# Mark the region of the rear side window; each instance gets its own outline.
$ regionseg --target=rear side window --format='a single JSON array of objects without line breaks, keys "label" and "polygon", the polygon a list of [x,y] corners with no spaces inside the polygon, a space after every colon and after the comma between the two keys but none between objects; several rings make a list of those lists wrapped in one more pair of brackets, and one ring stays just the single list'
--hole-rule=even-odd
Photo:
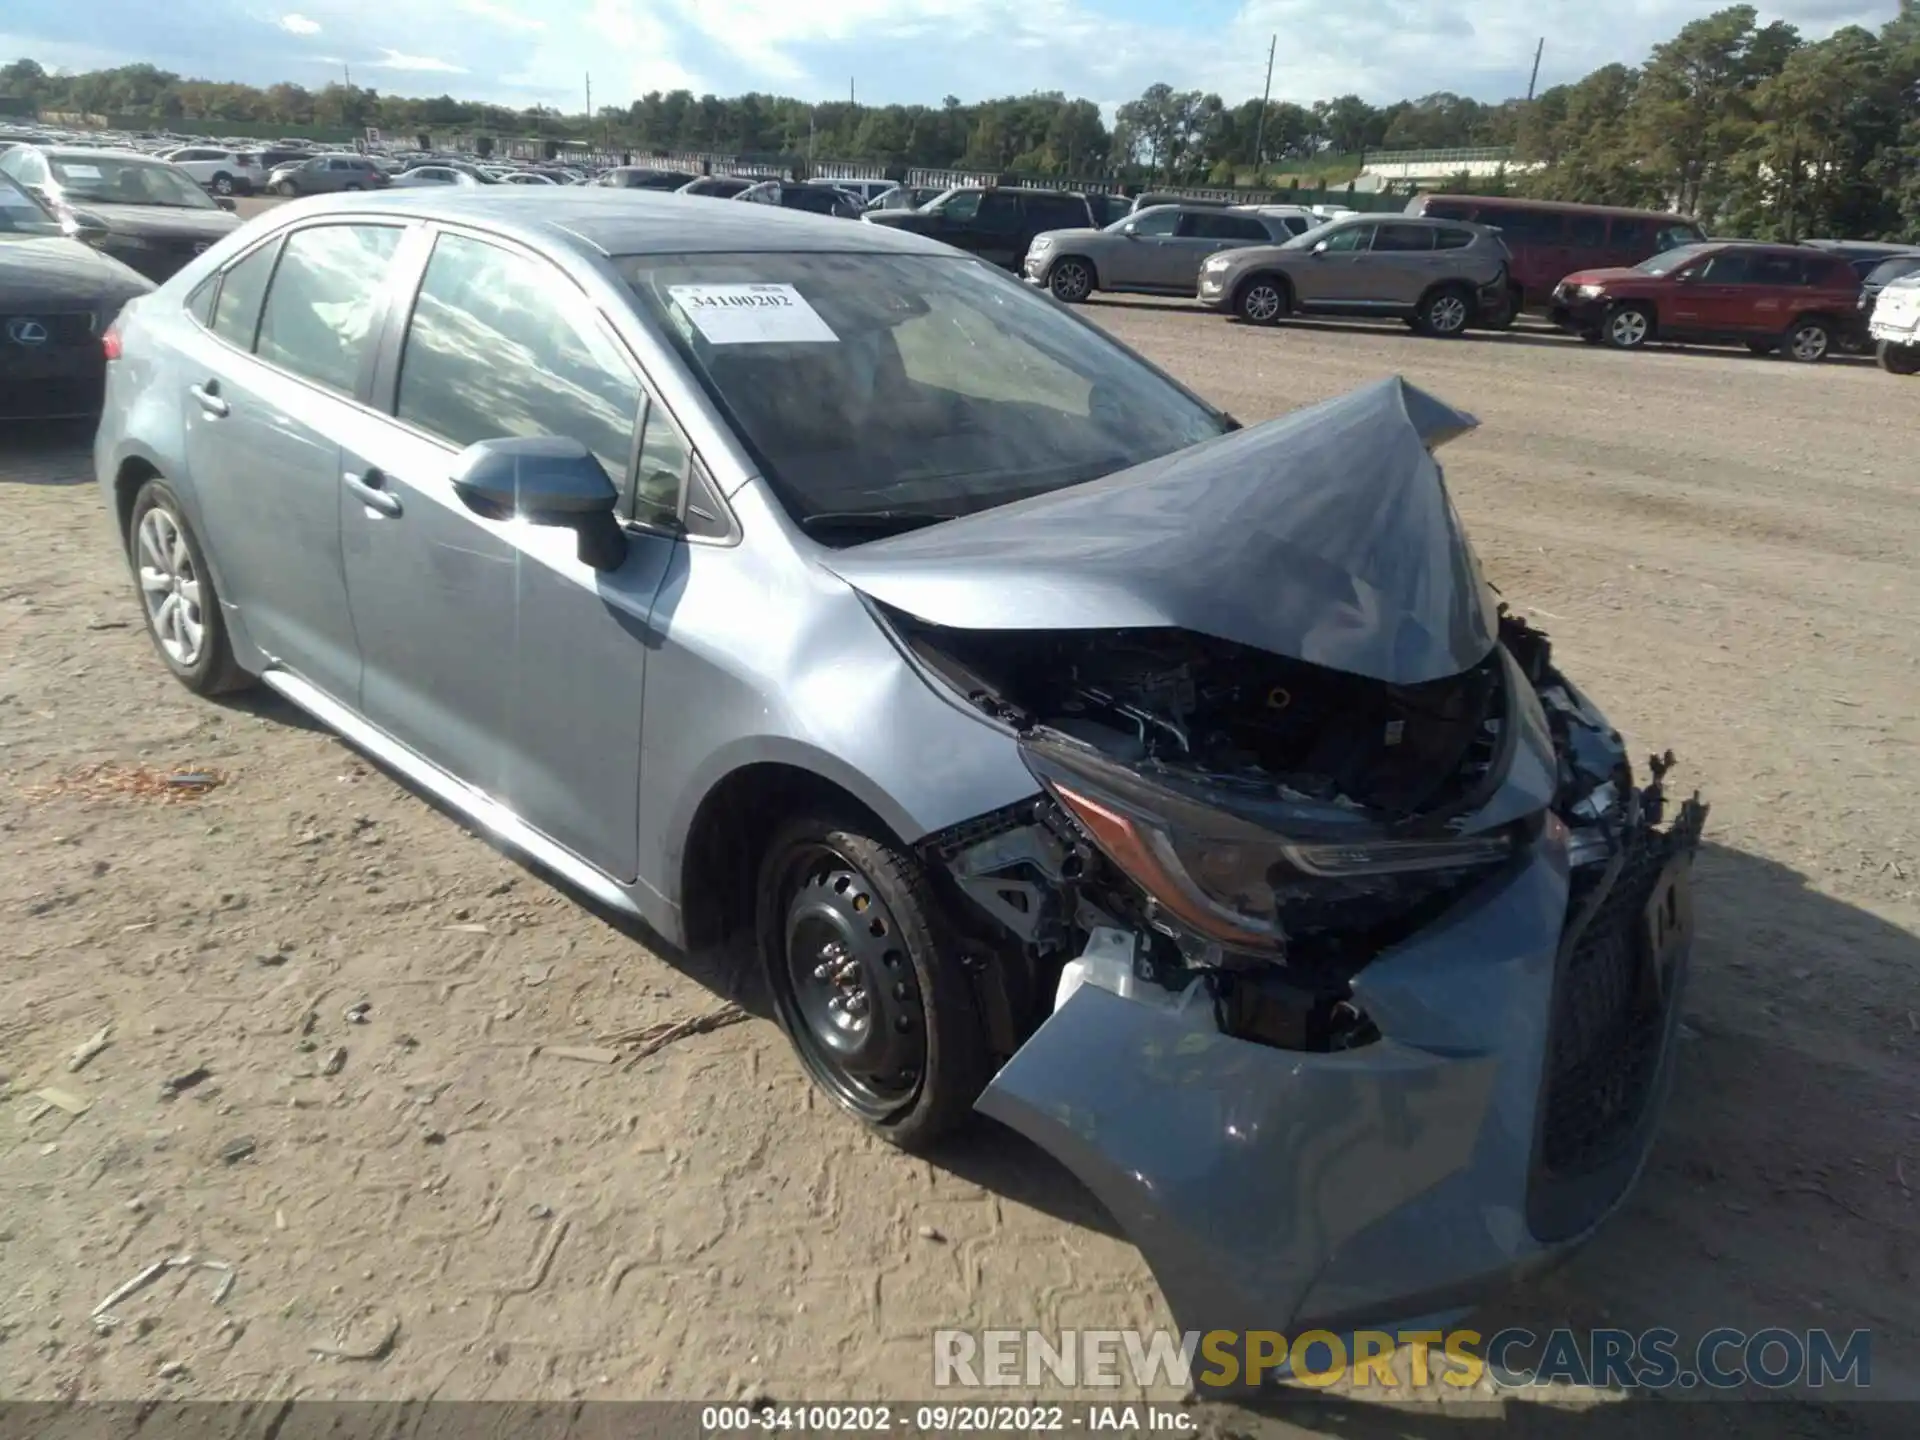
[{"label": "rear side window", "polygon": [[1434,249],[1434,232],[1432,228],[1420,225],[1384,223],[1376,227],[1372,250],[1376,252],[1422,252]]},{"label": "rear side window", "polygon": [[279,248],[278,243],[270,242],[255,250],[225,271],[220,283],[210,326],[214,333],[240,349],[252,351],[262,302]]},{"label": "rear side window", "polygon": [[189,295],[185,308],[195,321],[203,327],[211,328],[214,303],[219,281],[218,275],[206,279]]},{"label": "rear side window", "polygon": [[1704,242],[1705,235],[1697,225],[1685,224],[1669,224],[1659,228],[1656,235],[1655,253],[1687,245]]},{"label": "rear side window", "polygon": [[396,403],[396,417],[462,448],[483,439],[565,435],[587,445],[616,484],[629,473],[641,389],[633,369],[597,327],[577,317],[567,298],[567,283],[543,264],[486,242],[450,234],[438,239],[414,306],[403,353]]},{"label": "rear side window", "polygon": [[401,234],[399,226],[327,225],[297,231],[286,239],[262,314],[257,349],[259,357],[342,394],[354,394],[378,309],[378,298]]},{"label": "rear side window", "polygon": [[1471,246],[1475,239],[1475,232],[1455,226],[1444,226],[1435,228],[1435,248],[1442,250],[1462,249]]},{"label": "rear side window", "polygon": [[1569,244],[1590,248],[1598,248],[1606,245],[1608,229],[1606,216],[1576,213],[1567,217],[1567,239]]},{"label": "rear side window", "polygon": [[1229,240],[1258,243],[1270,239],[1268,228],[1256,219],[1209,211],[1185,214],[1182,219],[1180,234],[1196,238]]},{"label": "rear side window", "polygon": [[1083,203],[1069,197],[1041,197],[1028,204],[1036,228],[1045,229],[1068,228],[1085,228],[1089,222],[1089,211]]},{"label": "rear side window", "polygon": [[1564,215],[1558,212],[1515,207],[1501,209],[1488,214],[1488,222],[1497,225],[1508,244],[1554,244],[1563,242],[1565,232]]},{"label": "rear side window", "polygon": [[1010,233],[1018,228],[1020,221],[1020,204],[1012,194],[996,191],[984,194],[974,217],[974,224],[983,231],[998,233]]},{"label": "rear side window", "polygon": [[1654,225],[1648,220],[1616,217],[1611,220],[1609,231],[1609,244],[1615,248],[1634,252],[1643,258],[1656,252],[1657,248]]}]

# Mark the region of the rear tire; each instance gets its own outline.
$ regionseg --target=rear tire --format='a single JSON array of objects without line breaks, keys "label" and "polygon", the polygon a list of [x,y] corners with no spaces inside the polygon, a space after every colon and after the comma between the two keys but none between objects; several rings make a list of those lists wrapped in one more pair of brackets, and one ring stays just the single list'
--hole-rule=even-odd
[{"label": "rear tire", "polygon": [[247,687],[254,680],[235,659],[214,583],[197,538],[178,499],[163,480],[149,479],[136,495],[130,517],[127,551],[149,636],[163,664],[189,689],[205,697]]},{"label": "rear tire", "polygon": [[1788,328],[1781,342],[1781,349],[1786,358],[1802,364],[1818,363],[1827,359],[1833,348],[1833,333],[1829,322],[1818,318],[1806,317],[1796,321]]},{"label": "rear tire", "polygon": [[1890,374],[1905,376],[1920,374],[1920,344],[1904,345],[1882,340],[1877,344],[1877,359],[1881,368]]},{"label": "rear tire", "polygon": [[915,857],[872,831],[872,822],[851,816],[815,815],[783,825],[766,852],[757,885],[756,924],[760,952],[778,1018],[815,1087],[882,1138],[904,1149],[923,1150],[967,1121],[994,1067],[969,980],[932,883]]},{"label": "rear tire", "polygon": [[1623,304],[1612,307],[1603,320],[1601,334],[1605,343],[1613,348],[1624,350],[1641,349],[1654,334],[1653,315],[1643,304]]},{"label": "rear tire", "polygon": [[1095,288],[1095,275],[1089,263],[1077,257],[1063,257],[1055,262],[1048,274],[1048,287],[1054,298],[1068,304],[1077,304],[1085,301]]},{"label": "rear tire", "polygon": [[1414,315],[1415,327],[1422,334],[1436,338],[1452,339],[1464,334],[1474,316],[1474,299],[1463,287],[1448,285],[1437,288],[1421,299]]},{"label": "rear tire", "polygon": [[1522,307],[1522,295],[1517,289],[1508,288],[1500,305],[1481,314],[1474,322],[1476,328],[1497,331],[1506,331],[1511,329],[1517,319]]},{"label": "rear tire", "polygon": [[1243,282],[1236,294],[1234,303],[1235,313],[1246,323],[1264,326],[1275,325],[1290,308],[1289,293],[1284,282],[1268,275],[1256,275]]},{"label": "rear tire", "polygon": [[230,196],[234,194],[235,186],[233,176],[222,171],[213,177],[212,186],[215,194],[222,196]]}]

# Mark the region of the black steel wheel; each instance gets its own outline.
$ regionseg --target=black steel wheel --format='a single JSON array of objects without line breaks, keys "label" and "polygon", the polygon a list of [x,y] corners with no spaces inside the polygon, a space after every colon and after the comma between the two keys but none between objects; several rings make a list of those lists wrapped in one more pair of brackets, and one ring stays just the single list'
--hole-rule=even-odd
[{"label": "black steel wheel", "polygon": [[810,1078],[829,1098],[903,1149],[925,1147],[966,1120],[992,1066],[968,978],[962,970],[928,878],[912,856],[850,824],[813,816],[785,826],[766,854],[758,886],[757,926],[762,959],[778,1017]]}]

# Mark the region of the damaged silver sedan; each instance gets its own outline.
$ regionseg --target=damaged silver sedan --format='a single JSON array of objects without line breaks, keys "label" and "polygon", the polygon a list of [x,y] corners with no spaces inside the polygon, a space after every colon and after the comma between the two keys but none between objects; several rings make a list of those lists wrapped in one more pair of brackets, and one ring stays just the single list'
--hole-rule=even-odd
[{"label": "damaged silver sedan", "polygon": [[262,681],[580,889],[688,946],[752,924],[777,1012],[809,1076],[837,1103],[898,1145],[926,1148],[978,1109],[1033,1138],[1091,1187],[1143,1249],[1183,1329],[1349,1328],[1440,1317],[1588,1232],[1623,1196],[1644,1158],[1666,1078],[1692,933],[1688,875],[1705,808],[1664,794],[1665,757],[1636,776],[1615,730],[1558,667],[1547,638],[1495,602],[1433,456],[1474,421],[1397,380],[1246,429],[1092,326],[976,261],[919,237],[776,210],[591,192],[446,198],[421,191],[290,205],[213,250],[121,318],[95,459],[162,663],[202,694]]}]

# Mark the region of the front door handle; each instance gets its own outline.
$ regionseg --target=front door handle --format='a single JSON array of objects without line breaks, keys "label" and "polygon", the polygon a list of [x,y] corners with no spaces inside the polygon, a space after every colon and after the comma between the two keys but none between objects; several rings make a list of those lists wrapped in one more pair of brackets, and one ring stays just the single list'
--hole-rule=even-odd
[{"label": "front door handle", "polygon": [[218,393],[218,380],[210,380],[203,385],[197,384],[190,387],[190,393],[205,413],[214,418],[222,418],[230,414],[230,406]]},{"label": "front door handle", "polygon": [[376,468],[370,467],[360,475],[350,472],[343,474],[343,484],[369,508],[389,517],[398,517],[403,510],[399,497],[385,488],[385,476]]}]

